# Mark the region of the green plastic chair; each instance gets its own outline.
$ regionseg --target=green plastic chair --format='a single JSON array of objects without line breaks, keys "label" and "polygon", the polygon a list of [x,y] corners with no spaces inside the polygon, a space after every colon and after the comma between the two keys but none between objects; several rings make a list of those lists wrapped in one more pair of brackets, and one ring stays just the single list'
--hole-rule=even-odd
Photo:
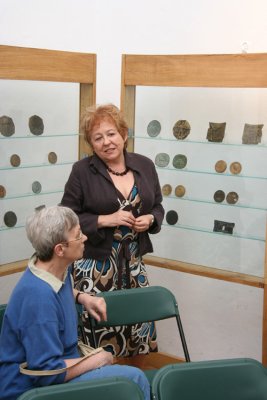
[{"label": "green plastic chair", "polygon": [[1,329],[4,315],[7,304],[0,304],[0,331],[1,333]]},{"label": "green plastic chair", "polygon": [[[173,294],[166,288],[158,286],[149,286],[151,287],[127,289],[109,292],[104,292],[99,295],[105,298],[107,305],[107,321],[97,322],[96,320],[89,316],[89,320],[92,333],[93,345],[95,348],[97,345],[95,334],[95,330],[101,327],[111,327],[125,325],[133,325],[137,323],[156,321],[174,317],[176,320],[181,339],[186,361],[189,362],[190,358],[184,333],[179,313],[177,302]],[[157,370],[157,369],[144,369],[144,372],[151,383]]]},{"label": "green plastic chair", "polygon": [[122,377],[112,377],[114,378],[97,379],[86,382],[79,382],[59,384],[29,390],[20,396],[17,400],[76,400],[74,399],[83,400],[108,400],[106,399],[115,400],[143,400],[144,398],[143,394],[139,386],[132,381]]},{"label": "green plastic chair", "polygon": [[258,361],[251,359],[232,359],[230,360],[224,360],[195,362],[169,365],[162,368],[155,374],[152,384],[152,398],[155,400],[249,400],[267,400],[267,373],[265,367]]}]

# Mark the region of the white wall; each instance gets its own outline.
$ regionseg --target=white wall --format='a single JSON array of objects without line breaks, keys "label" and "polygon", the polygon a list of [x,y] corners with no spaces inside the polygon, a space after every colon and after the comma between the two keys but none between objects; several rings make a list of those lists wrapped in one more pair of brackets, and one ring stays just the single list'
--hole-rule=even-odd
[{"label": "white wall", "polygon": [[[244,41],[248,46],[248,52],[267,52],[267,26],[266,22],[267,10],[267,0],[136,0],[132,2],[124,0],[0,0],[0,44],[97,53],[97,103],[112,102],[119,105],[120,93],[121,53],[140,54],[179,54],[202,53],[238,53],[242,51]],[[203,359],[226,358],[248,356],[261,359],[261,336],[262,290],[165,270],[149,267],[151,284],[163,284],[172,289],[177,296],[193,360]],[[0,279],[0,302],[7,301],[11,290],[20,274]],[[163,329],[164,339],[160,342],[162,350],[171,351],[176,349],[172,339],[172,328]]]}]

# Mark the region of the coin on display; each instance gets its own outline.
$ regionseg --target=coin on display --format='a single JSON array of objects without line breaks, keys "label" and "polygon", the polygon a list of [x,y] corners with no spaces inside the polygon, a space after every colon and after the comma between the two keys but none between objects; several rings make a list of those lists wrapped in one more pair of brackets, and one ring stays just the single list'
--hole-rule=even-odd
[{"label": "coin on display", "polygon": [[13,167],[18,167],[20,165],[21,161],[19,155],[15,154],[13,154],[10,158],[10,162]]},{"label": "coin on display", "polygon": [[226,199],[227,203],[232,204],[236,204],[238,201],[239,197],[237,193],[235,192],[229,192],[226,197]]},{"label": "coin on display", "polygon": [[217,190],[214,194],[214,201],[218,203],[219,203],[223,202],[225,198],[225,194],[224,191],[220,190]]},{"label": "coin on display", "polygon": [[151,120],[153,121],[150,121],[147,127],[147,132],[150,137],[154,137],[158,136],[161,130],[161,126],[160,122],[156,120]]},{"label": "coin on display", "polygon": [[35,181],[32,183],[32,189],[33,193],[36,193],[37,194],[41,192],[42,188],[41,184],[39,183],[41,182]]},{"label": "coin on display", "polygon": [[172,210],[168,211],[166,215],[166,219],[167,223],[171,225],[175,225],[177,223],[178,219],[178,215],[176,211]]},{"label": "coin on display", "polygon": [[15,126],[13,121],[12,118],[9,117],[4,115],[0,117],[0,131],[3,136],[8,137],[12,136],[15,132]]},{"label": "coin on display", "polygon": [[182,140],[186,138],[189,134],[191,129],[191,127],[188,121],[186,120],[178,120],[173,127],[173,134],[178,140]]},{"label": "coin on display", "polygon": [[29,118],[29,128],[32,134],[33,133],[35,135],[41,135],[44,131],[44,124],[42,118],[36,115],[34,115]]},{"label": "coin on display", "polygon": [[172,186],[170,184],[166,184],[162,186],[162,194],[165,196],[169,196],[171,194],[172,190]]},{"label": "coin on display", "polygon": [[156,156],[155,160],[155,164],[159,167],[165,167],[169,164],[170,158],[168,154],[166,153],[158,153]]},{"label": "coin on display", "polygon": [[215,167],[216,172],[221,173],[225,172],[225,171],[227,167],[227,165],[225,161],[224,160],[220,160],[216,162]]},{"label": "coin on display", "polygon": [[230,170],[232,174],[238,174],[240,173],[242,169],[242,165],[238,162],[232,162],[230,165]]},{"label": "coin on display", "polygon": [[186,166],[187,162],[187,157],[185,155],[181,154],[177,154],[173,159],[173,166],[178,169],[182,169]]},{"label": "coin on display", "polygon": [[185,187],[182,185],[178,185],[177,187],[176,185],[175,191],[175,195],[178,197],[183,197],[186,191]]},{"label": "coin on display", "polygon": [[15,226],[17,222],[17,218],[16,214],[12,211],[9,211],[5,213],[4,218],[4,222],[7,227],[11,227]]},{"label": "coin on display", "polygon": [[54,152],[50,152],[48,155],[48,159],[49,163],[54,164],[57,162],[57,154]]},{"label": "coin on display", "polygon": [[1,198],[5,197],[6,193],[6,190],[4,186],[2,185],[0,185],[0,198]]}]

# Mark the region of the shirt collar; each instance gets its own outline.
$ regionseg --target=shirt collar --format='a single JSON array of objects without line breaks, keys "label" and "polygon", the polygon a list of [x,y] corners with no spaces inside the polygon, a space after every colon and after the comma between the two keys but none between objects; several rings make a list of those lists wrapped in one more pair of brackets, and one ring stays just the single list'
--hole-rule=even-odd
[{"label": "shirt collar", "polygon": [[37,259],[37,258],[35,254],[30,258],[28,265],[28,266],[30,270],[34,275],[40,279],[41,279],[50,285],[57,294],[65,282],[67,277],[68,272],[67,268],[64,274],[63,281],[62,281],[56,277],[52,274],[39,268],[35,266]]}]

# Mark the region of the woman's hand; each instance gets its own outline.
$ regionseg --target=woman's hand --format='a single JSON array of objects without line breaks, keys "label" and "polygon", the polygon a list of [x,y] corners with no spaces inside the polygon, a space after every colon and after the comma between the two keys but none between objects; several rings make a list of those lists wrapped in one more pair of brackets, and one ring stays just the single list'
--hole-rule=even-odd
[{"label": "woman's hand", "polygon": [[106,215],[99,215],[98,220],[98,226],[99,228],[106,227],[114,227],[122,225],[126,226],[132,229],[134,225],[136,220],[132,213],[132,212],[122,210],[118,210],[118,211],[112,214]]},{"label": "woman's hand", "polygon": [[143,215],[135,219],[135,224],[134,222],[133,229],[137,232],[143,232],[149,229],[153,220],[154,219],[152,214],[146,214],[148,215]]}]

